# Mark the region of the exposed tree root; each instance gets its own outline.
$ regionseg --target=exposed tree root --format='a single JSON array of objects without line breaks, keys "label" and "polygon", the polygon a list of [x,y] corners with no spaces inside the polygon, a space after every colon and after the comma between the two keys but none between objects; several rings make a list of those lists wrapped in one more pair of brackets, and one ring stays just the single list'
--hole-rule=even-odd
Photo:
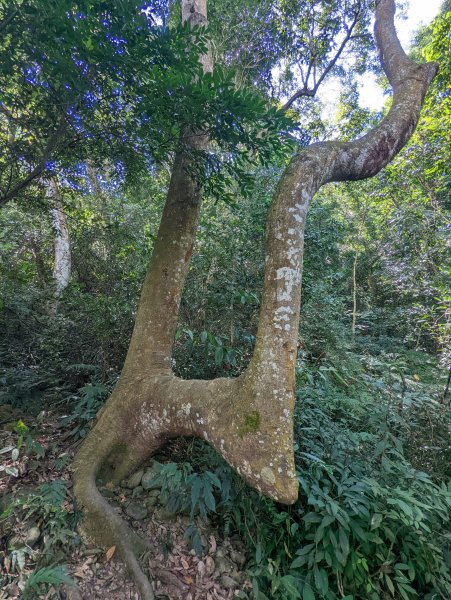
[{"label": "exposed tree root", "polygon": [[136,585],[143,600],[154,600],[154,595],[153,590],[150,582],[141,568],[136,555],[138,548],[142,550],[145,546],[145,541],[132,531],[121,517],[115,513],[112,507],[101,495],[93,480],[92,483],[87,489],[89,496],[89,502],[90,506],[85,506],[85,518],[84,527],[90,534],[101,525],[103,532],[109,531],[111,538],[110,545],[115,545],[117,554],[121,557]]},{"label": "exposed tree root", "polygon": [[292,427],[293,393],[283,384],[278,409],[268,405],[254,378],[250,375],[236,379],[223,379],[212,381],[183,381],[171,374],[161,373],[141,380],[139,385],[128,384],[137,377],[126,372],[99,416],[97,423],[84,442],[75,459],[74,466],[75,496],[84,513],[83,527],[86,534],[96,545],[106,548],[116,545],[117,553],[125,562],[144,599],[153,598],[152,587],[136,559],[146,548],[146,542],[132,531],[99,492],[95,481],[118,484],[135,470],[170,438],[183,435],[198,436],[208,441],[250,484],[276,500],[291,503],[297,499],[297,482],[294,470]]},{"label": "exposed tree root", "polygon": [[139,591],[142,600],[154,600],[155,597],[151,583],[142,570],[137,557],[145,551],[148,545],[146,541],[136,534],[114,510],[112,506],[104,499],[96,485],[96,476],[107,458],[102,452],[108,449],[111,445],[98,449],[94,455],[91,442],[83,446],[74,464],[75,474],[75,493],[77,501],[84,512],[83,523],[82,527],[86,536],[97,544],[105,548],[116,546],[116,553],[124,562]]}]

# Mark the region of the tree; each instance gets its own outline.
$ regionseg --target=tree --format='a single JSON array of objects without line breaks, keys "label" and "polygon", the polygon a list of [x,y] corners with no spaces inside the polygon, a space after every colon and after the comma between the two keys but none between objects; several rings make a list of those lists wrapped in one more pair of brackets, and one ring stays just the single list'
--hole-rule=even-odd
[{"label": "tree", "polygon": [[[279,133],[295,125],[281,110],[270,106],[256,91],[235,89],[232,72],[220,68],[203,78],[198,58],[206,51],[207,39],[203,27],[192,28],[182,24],[169,29],[157,23],[165,17],[165,2],[158,0],[146,3],[146,11],[139,0],[125,0],[112,4],[97,0],[79,0],[69,6],[59,1],[28,0],[0,3],[0,86],[2,93],[0,104],[0,208],[13,199],[37,199],[32,186],[57,171],[72,168],[77,162],[89,160],[97,167],[106,156],[112,165],[125,170],[129,178],[166,163],[178,147],[180,127],[189,126],[208,130],[213,144],[206,153],[196,148],[197,160],[190,165],[198,173],[207,172],[203,186],[211,192],[224,195],[226,180],[244,179],[244,167],[250,160],[249,150],[257,150],[253,157],[261,160],[284,148]],[[268,134],[263,137],[259,135],[263,128]]]},{"label": "tree", "polygon": [[[277,501],[288,504],[296,501],[298,488],[293,457],[294,371],[298,338],[304,230],[309,203],[319,188],[328,182],[365,179],[378,173],[404,145],[414,131],[428,86],[436,71],[434,63],[418,65],[407,57],[399,44],[393,22],[395,10],[394,0],[377,0],[375,34],[383,68],[393,88],[393,104],[388,114],[377,127],[356,141],[317,143],[294,155],[283,173],[274,195],[267,223],[267,248],[263,291],[256,344],[252,359],[246,371],[236,379],[197,380],[185,381],[176,377],[171,371],[171,352],[176,329],[179,305],[193,247],[201,200],[201,187],[193,172],[192,164],[198,152],[204,151],[208,142],[207,134],[198,127],[183,127],[175,158],[164,212],[141,297],[133,335],[120,380],[98,417],[97,422],[78,452],[74,465],[76,498],[84,511],[84,526],[90,537],[102,545],[115,545],[131,572],[144,599],[154,598],[151,585],[140,569],[135,553],[142,547],[142,543],[116,514],[97,489],[96,480],[119,482],[170,438],[182,435],[195,435],[207,440],[248,483]],[[182,20],[193,25],[204,24],[206,20],[206,1],[182,0]],[[204,58],[205,70],[212,68]]]},{"label": "tree", "polygon": [[54,245],[55,251],[55,256],[53,274],[56,290],[56,295],[59,296],[69,283],[71,271],[71,263],[70,238],[67,215],[65,214],[58,183],[54,177],[48,183],[47,196],[53,205],[50,210],[50,214],[55,234],[55,241]]}]

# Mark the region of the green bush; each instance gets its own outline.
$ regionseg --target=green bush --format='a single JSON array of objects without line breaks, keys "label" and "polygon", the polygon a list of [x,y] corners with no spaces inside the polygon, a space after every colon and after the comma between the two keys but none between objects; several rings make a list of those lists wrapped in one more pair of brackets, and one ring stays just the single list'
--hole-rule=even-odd
[{"label": "green bush", "polygon": [[[253,585],[252,597],[259,600],[325,599],[372,600],[393,598],[397,600],[448,600],[451,590],[451,535],[450,530],[451,484],[445,483],[444,460],[436,460],[436,455],[449,456],[449,410],[434,399],[430,386],[415,380],[419,357],[379,355],[375,357],[368,355],[349,355],[344,364],[327,362],[301,370],[295,427],[297,472],[300,484],[299,501],[289,509],[263,498],[244,484],[209,448],[199,441],[191,443],[184,458],[190,462],[179,467],[172,463],[162,468],[160,477],[166,478],[167,500],[173,510],[190,509],[193,516],[197,501],[201,515],[210,515],[226,535],[236,532],[247,542],[250,559],[247,566]],[[435,432],[435,447],[425,445],[439,421],[443,422],[442,435]],[[420,426],[424,434],[419,444],[411,444],[411,438]],[[192,524],[187,533],[193,544],[200,543]],[[415,459],[425,470],[416,469],[408,458]],[[213,468],[212,474],[201,473],[204,468]]]}]

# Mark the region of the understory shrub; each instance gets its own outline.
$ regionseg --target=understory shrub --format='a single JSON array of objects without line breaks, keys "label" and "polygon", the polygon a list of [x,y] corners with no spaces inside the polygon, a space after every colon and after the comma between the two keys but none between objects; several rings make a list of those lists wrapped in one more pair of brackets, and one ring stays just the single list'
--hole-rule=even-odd
[{"label": "understory shrub", "polygon": [[[247,543],[250,559],[246,567],[254,587],[251,596],[257,600],[315,600],[376,600],[393,598],[399,600],[448,600],[451,593],[451,532],[450,527],[451,483],[447,482],[446,459],[449,455],[449,408],[439,402],[439,385],[436,395],[431,394],[431,386],[417,381],[416,362],[413,358],[381,354],[377,357],[366,355],[349,355],[344,364],[323,363],[301,369],[295,425],[297,472],[300,484],[299,500],[293,507],[284,507],[262,497],[246,486],[212,450],[197,440],[191,443],[185,457],[189,464],[165,466],[161,472],[172,508],[200,509],[201,514],[217,515],[217,524],[226,535],[238,532]],[[195,545],[200,542],[192,525],[186,534]],[[420,428],[422,432],[418,442],[411,442]],[[210,475],[200,474],[205,467],[212,470]],[[433,435],[435,446],[426,446]]]}]

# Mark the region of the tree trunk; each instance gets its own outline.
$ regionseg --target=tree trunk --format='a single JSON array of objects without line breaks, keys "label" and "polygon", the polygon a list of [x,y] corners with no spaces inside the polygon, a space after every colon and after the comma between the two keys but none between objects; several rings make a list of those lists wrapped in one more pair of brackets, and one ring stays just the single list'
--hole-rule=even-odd
[{"label": "tree trunk", "polygon": [[[181,150],[176,156],[162,220],[142,293],[133,335],[120,380],[78,453],[74,462],[75,495],[84,512],[84,529],[95,542],[104,546],[115,545],[131,571],[143,599],[155,598],[151,585],[140,569],[135,553],[144,543],[130,530],[98,492],[95,479],[117,483],[134,470],[170,438],[183,435],[203,437],[252,486],[279,502],[290,504],[296,501],[298,489],[293,454],[293,419],[296,360],[299,322],[304,229],[309,203],[318,189],[327,182],[360,179],[373,176],[390,161],[406,142],[415,128],[427,87],[435,72],[434,65],[419,66],[408,59],[398,42],[393,23],[395,9],[393,0],[379,0],[376,10],[376,37],[384,68],[394,89],[393,105],[388,115],[375,130],[353,143],[334,142],[315,144],[292,158],[275,191],[267,227],[267,251],[262,301],[255,350],[248,369],[238,378],[207,381],[178,379],[171,371],[171,354],[181,296],[193,247],[200,205],[200,190],[187,171],[188,159],[182,148],[205,148],[207,140],[201,133],[184,130],[181,136]],[[206,22],[206,0],[182,0],[183,20],[198,24]],[[210,67],[206,56],[203,66]]]},{"label": "tree trunk", "polygon": [[352,341],[354,344],[355,338],[356,323],[357,311],[357,281],[356,276],[358,256],[358,252],[356,250],[353,263],[352,278],[352,293],[353,299],[352,322]]},{"label": "tree trunk", "polygon": [[71,260],[70,237],[67,216],[63,209],[61,196],[56,179],[52,177],[48,183],[47,196],[51,203],[50,214],[55,235],[54,248],[54,260],[53,277],[55,282],[56,292],[57,298],[68,285],[71,273]]},{"label": "tree trunk", "polygon": [[91,192],[94,197],[100,200],[102,204],[102,208],[104,208],[107,199],[105,191],[103,190],[99,180],[99,176],[98,169],[92,160],[88,159],[85,164],[86,164],[86,172],[87,178],[91,188]]},{"label": "tree trunk", "polygon": [[38,278],[41,284],[46,284],[48,281],[48,274],[44,259],[43,258],[40,246],[40,241],[39,236],[37,232],[31,232],[26,239],[35,262],[36,266],[36,270]]}]

